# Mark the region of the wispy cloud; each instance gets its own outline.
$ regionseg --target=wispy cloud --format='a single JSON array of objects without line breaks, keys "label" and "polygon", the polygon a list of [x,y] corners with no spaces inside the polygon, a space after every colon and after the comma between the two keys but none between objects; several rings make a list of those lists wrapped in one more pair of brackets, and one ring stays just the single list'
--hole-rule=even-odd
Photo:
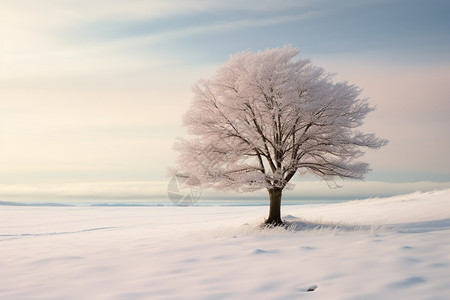
[{"label": "wispy cloud", "polygon": [[[94,38],[88,42],[101,41],[108,38],[108,30],[115,29],[115,39],[126,39],[126,42],[147,42],[195,34],[277,24],[305,18],[323,13],[325,10],[314,1],[225,1],[195,1],[191,0],[173,1],[147,1],[137,0],[124,2],[116,0],[106,1],[63,1],[44,0],[38,2],[30,1],[2,1],[0,8],[2,12],[2,31],[3,39],[7,41],[3,47],[6,54],[23,54],[29,51],[35,53],[40,50],[47,51],[58,47],[59,40],[69,41],[75,38],[73,45],[82,42],[79,35]],[[193,26],[199,20],[205,21],[201,25]],[[33,49],[27,49],[30,44],[34,44]],[[159,32],[152,32],[155,28],[159,28]],[[129,38],[137,34],[140,38]]]},{"label": "wispy cloud", "polygon": [[45,199],[50,200],[62,200],[75,199],[84,200],[107,199],[151,199],[157,197],[162,198],[166,197],[167,182],[149,182],[143,181],[141,182],[95,182],[83,183],[61,184],[57,185],[53,184],[0,184],[0,197],[3,199],[11,199],[15,198],[26,199],[33,201]]},{"label": "wispy cloud", "polygon": [[104,41],[101,45],[114,48],[144,45],[155,43],[167,40],[183,38],[186,39],[192,36],[199,35],[224,32],[222,31],[241,30],[247,28],[257,28],[296,21],[303,19],[309,18],[320,13],[316,12],[305,12],[307,13],[302,13],[286,15],[251,18],[245,18],[234,20],[216,20],[206,24],[189,26],[174,26],[169,26],[166,28],[161,28],[156,32],[140,32],[140,34],[131,34],[117,35],[109,41]]},{"label": "wispy cloud", "polygon": [[[0,184],[0,201],[9,201],[17,199],[35,202],[40,201],[83,200],[87,201],[102,200],[147,200],[156,199],[170,202],[167,195],[168,185],[168,181],[98,182],[54,184]],[[380,197],[410,193],[418,191],[429,191],[449,188],[450,183],[417,182],[413,183],[390,183],[370,181],[366,182],[339,182],[344,187],[330,190],[324,182],[314,181],[305,181],[303,182],[296,182],[297,188],[293,190],[284,192],[284,198],[292,200],[337,199],[362,199],[372,197]],[[238,193],[224,193],[209,191],[203,191],[201,200],[222,199],[233,200],[257,199],[262,200],[269,199],[266,191],[246,194]]]}]

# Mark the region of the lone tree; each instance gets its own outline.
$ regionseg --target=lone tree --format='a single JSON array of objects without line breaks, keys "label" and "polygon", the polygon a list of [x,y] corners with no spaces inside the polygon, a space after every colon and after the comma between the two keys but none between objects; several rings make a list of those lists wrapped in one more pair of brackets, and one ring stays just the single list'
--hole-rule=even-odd
[{"label": "lone tree", "polygon": [[368,105],[368,100],[361,97],[361,89],[346,82],[333,83],[332,76],[323,69],[312,64],[310,60],[298,58],[299,50],[290,46],[257,52],[245,51],[231,56],[229,61],[217,70],[214,76],[206,80],[200,80],[193,88],[195,97],[183,120],[192,139],[178,139],[174,148],[180,152],[177,173],[201,182],[203,187],[226,191],[231,190],[244,192],[267,189],[270,200],[270,209],[266,224],[281,225],[281,201],[283,189],[293,187],[289,182],[296,174],[311,173],[327,181],[340,178],[362,179],[370,169],[368,163],[356,161],[363,153],[363,148],[376,149],[386,144],[387,140],[377,138],[374,134],[366,134],[356,130],[368,113],[374,109]]}]

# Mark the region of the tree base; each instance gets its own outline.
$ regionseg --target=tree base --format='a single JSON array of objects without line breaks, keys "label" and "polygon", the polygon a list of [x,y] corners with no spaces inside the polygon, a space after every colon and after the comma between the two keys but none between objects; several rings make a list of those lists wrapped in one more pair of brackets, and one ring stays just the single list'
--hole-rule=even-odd
[{"label": "tree base", "polygon": [[284,227],[285,225],[285,224],[281,219],[279,220],[271,220],[267,219],[262,225],[262,227],[270,227],[268,228],[277,227]]}]

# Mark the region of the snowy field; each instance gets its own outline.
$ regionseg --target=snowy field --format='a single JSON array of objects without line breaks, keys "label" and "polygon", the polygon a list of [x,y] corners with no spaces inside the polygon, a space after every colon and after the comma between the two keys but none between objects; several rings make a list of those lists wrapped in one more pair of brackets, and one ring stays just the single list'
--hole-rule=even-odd
[{"label": "snowy field", "polygon": [[295,205],[282,207],[284,218],[290,224],[290,228],[260,229],[258,225],[262,222],[268,211],[268,207],[34,207],[0,206],[0,299],[278,299],[450,299],[450,190],[427,192],[389,198],[373,199],[326,205]]}]

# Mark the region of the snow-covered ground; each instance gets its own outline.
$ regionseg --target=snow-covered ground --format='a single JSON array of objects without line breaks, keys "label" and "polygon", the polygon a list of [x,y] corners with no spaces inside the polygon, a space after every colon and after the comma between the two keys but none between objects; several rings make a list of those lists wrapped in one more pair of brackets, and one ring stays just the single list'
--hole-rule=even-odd
[{"label": "snow-covered ground", "polygon": [[262,230],[259,225],[267,213],[268,207],[34,207],[0,206],[0,299],[278,299],[449,299],[450,291],[450,190],[325,205],[303,205],[283,207],[284,219],[291,224],[288,230],[280,228]]}]

